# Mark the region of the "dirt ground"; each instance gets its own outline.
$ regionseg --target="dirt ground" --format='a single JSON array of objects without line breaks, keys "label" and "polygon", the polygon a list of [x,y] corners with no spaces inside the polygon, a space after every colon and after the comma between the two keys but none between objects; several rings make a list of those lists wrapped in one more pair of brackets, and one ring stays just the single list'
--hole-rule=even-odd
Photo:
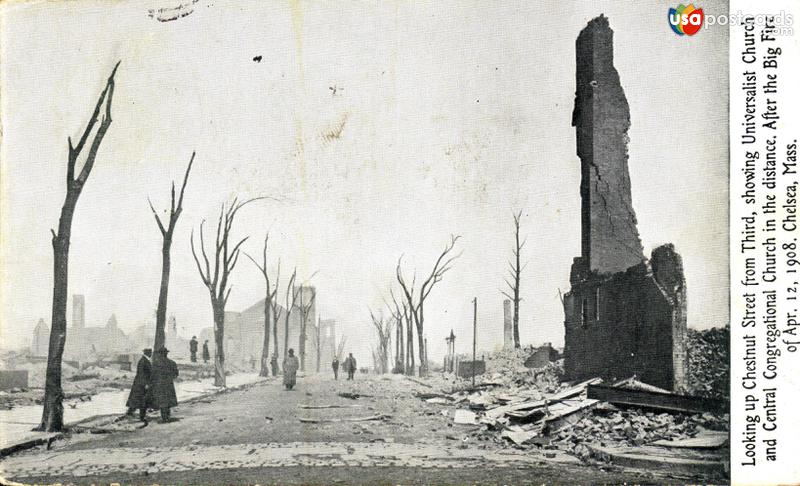
[{"label": "dirt ground", "polygon": [[[359,375],[355,382],[337,381],[326,375],[301,377],[294,391],[285,391],[275,378],[244,389],[177,406],[173,413],[177,421],[163,424],[152,419],[147,427],[108,434],[76,434],[66,440],[55,442],[49,451],[39,448],[7,457],[0,464],[4,477],[25,483],[102,484],[117,482],[124,484],[526,484],[631,483],[646,484],[670,482],[668,478],[596,465],[585,465],[570,456],[549,451],[511,449],[509,444],[470,436],[471,425],[453,425],[453,406],[429,404],[412,395],[426,388],[399,376],[383,377]],[[311,463],[308,458],[277,461],[277,448],[317,446],[335,449],[336,454],[317,454]],[[347,450],[360,443],[365,450],[359,463],[348,460]],[[130,464],[122,464],[126,451],[148,459]],[[417,459],[408,451],[427,450],[427,459]],[[357,400],[337,396],[341,392],[361,395]],[[298,460],[313,467],[297,467]],[[378,416],[385,417],[379,420],[358,420]],[[260,463],[252,458],[261,454]],[[337,408],[312,408],[332,405]]]}]

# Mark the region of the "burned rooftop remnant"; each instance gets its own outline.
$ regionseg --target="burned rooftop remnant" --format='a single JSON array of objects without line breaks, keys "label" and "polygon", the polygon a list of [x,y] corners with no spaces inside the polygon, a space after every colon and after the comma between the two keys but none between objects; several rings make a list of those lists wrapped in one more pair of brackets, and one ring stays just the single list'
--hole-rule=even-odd
[{"label": "burned rooftop remnant", "polygon": [[681,258],[670,243],[655,249],[649,262],[644,256],[631,196],[631,184],[628,170],[627,133],[630,123],[629,106],[613,63],[613,33],[606,17],[601,15],[588,23],[576,40],[576,95],[572,123],[576,129],[577,153],[581,161],[581,208],[582,246],[581,256],[574,259],[570,278],[571,288],[564,298],[565,322],[565,375],[575,380],[599,376],[608,379],[624,379],[635,375],[640,381],[671,390],[684,390],[687,384],[686,321],[686,289]]}]

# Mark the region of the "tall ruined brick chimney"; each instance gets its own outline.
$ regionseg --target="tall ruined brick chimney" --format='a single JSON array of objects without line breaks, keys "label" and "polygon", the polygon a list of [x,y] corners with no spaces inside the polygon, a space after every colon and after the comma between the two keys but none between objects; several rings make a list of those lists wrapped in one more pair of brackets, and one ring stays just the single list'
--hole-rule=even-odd
[{"label": "tall ruined brick chimney", "polygon": [[636,219],[631,200],[631,186],[628,169],[627,132],[630,125],[629,106],[613,62],[613,33],[606,18],[602,15],[589,22],[579,35],[576,42],[576,93],[572,124],[576,128],[577,154],[581,159],[582,237],[582,262],[586,270],[601,274],[609,274],[623,271],[644,261],[643,251],[636,224]]},{"label": "tall ruined brick chimney", "polygon": [[627,147],[630,122],[629,106],[613,63],[613,33],[606,18],[602,15],[590,21],[576,40],[576,94],[572,125],[576,128],[577,154],[581,161],[582,253],[573,263],[570,279],[571,289],[564,297],[565,329],[564,365],[566,378],[573,380],[601,377],[612,382],[634,376],[646,383],[670,390],[684,390],[687,384],[686,323],[686,287],[681,259],[671,244],[654,249],[650,263],[645,259],[632,204]]}]

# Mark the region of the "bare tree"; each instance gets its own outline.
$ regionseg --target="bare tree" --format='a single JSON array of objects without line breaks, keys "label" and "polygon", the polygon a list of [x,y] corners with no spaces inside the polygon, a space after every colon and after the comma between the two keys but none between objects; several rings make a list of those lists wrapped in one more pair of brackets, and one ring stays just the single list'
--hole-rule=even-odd
[{"label": "bare tree", "polygon": [[269,376],[269,364],[271,316],[271,312],[273,309],[273,302],[277,301],[276,297],[280,272],[280,259],[278,262],[277,273],[273,286],[269,273],[267,263],[267,256],[269,232],[265,236],[262,253],[262,263],[259,263],[245,252],[246,255],[260,271],[265,281],[264,320],[264,331],[260,372],[260,376],[264,377]]},{"label": "bare tree", "polygon": [[336,347],[336,354],[337,360],[341,362],[343,361],[344,353],[344,348],[346,344],[346,336],[342,336],[337,346]]},{"label": "bare tree", "polygon": [[404,319],[407,319],[409,315],[408,310],[408,304],[406,300],[402,298],[398,301],[394,293],[393,288],[390,288],[390,293],[392,300],[392,304],[384,301],[389,309],[392,316],[395,320],[395,327],[396,337],[395,341],[396,373],[406,373],[405,364],[406,360],[404,343],[405,339],[404,332]]},{"label": "bare tree", "polygon": [[[165,225],[148,197],[148,202],[162,236],[162,269],[159,295],[156,316],[156,325],[154,343],[154,349],[158,350],[165,346],[165,333],[168,292],[171,263],[170,254],[174,230],[181,213],[185,189],[195,156],[195,152],[193,152],[186,170],[184,178],[177,201],[174,180],[171,189],[171,202],[168,221]],[[156,352],[155,357],[159,356]]]},{"label": "bare tree", "polygon": [[[44,431],[61,431],[63,427],[63,392],[61,380],[63,354],[67,329],[66,312],[68,288],[68,267],[71,226],[78,199],[91,172],[100,146],[112,122],[111,109],[115,85],[114,77],[120,62],[116,63],[103,90],[100,94],[92,115],[79,140],[77,146],[73,146],[72,139],[68,136],[68,155],[66,179],[66,194],[60,215],[58,233],[51,229],[54,260],[54,275],[51,323],[42,418],[35,430]],[[84,164],[77,177],[75,177],[76,164],[84,149],[89,136],[94,133]],[[94,130],[100,116],[100,125]],[[104,115],[100,114],[105,104]]]},{"label": "bare tree", "polygon": [[392,319],[385,319],[382,313],[378,316],[375,315],[372,310],[369,311],[372,323],[376,330],[378,335],[378,351],[376,355],[379,367],[379,371],[382,375],[389,371],[389,358],[391,341],[392,323]]},{"label": "bare tree", "polygon": [[508,261],[511,281],[507,278],[504,279],[509,288],[511,295],[505,291],[501,292],[513,302],[514,307],[513,322],[513,339],[515,348],[520,348],[519,327],[520,283],[521,274],[525,267],[520,265],[520,257],[521,251],[527,240],[520,242],[520,223],[522,211],[513,215],[515,230],[515,245],[512,251],[514,257],[514,261]]},{"label": "bare tree", "polygon": [[300,357],[300,370],[305,372],[305,362],[308,318],[316,298],[316,292],[314,288],[310,286],[311,292],[311,296],[308,302],[304,302],[305,294],[302,289],[304,288],[304,284],[301,283],[299,297],[300,295],[300,302],[298,308],[301,317],[299,338],[298,349]]},{"label": "bare tree", "polygon": [[321,321],[321,316],[318,316],[318,320],[317,324],[314,328],[315,347],[316,353],[316,372],[318,373],[320,372],[321,358],[321,330],[322,326]]},{"label": "bare tree", "polygon": [[[279,355],[278,328],[279,326],[279,321],[282,316],[282,310],[279,304],[278,299],[276,294],[272,300],[271,304],[273,323],[272,327],[273,333],[273,353],[277,360]],[[277,289],[279,286],[279,279],[280,275],[278,274],[275,281],[275,288]]]},{"label": "bare tree", "polygon": [[449,256],[460,236],[451,236],[450,242],[445,247],[437,259],[429,275],[419,288],[419,292],[415,297],[414,292],[415,277],[410,286],[406,282],[403,276],[401,267],[402,261],[402,255],[398,260],[396,271],[396,276],[405,296],[417,330],[418,350],[420,361],[419,375],[424,376],[427,372],[428,366],[424,350],[424,306],[426,300],[436,283],[441,281],[444,274],[452,268],[452,263],[460,254]]},{"label": "bare tree", "polygon": [[192,253],[202,280],[209,292],[212,307],[214,323],[215,353],[214,363],[215,367],[215,386],[226,386],[224,362],[224,321],[225,307],[232,288],[228,286],[230,276],[238,261],[241,246],[249,237],[243,238],[231,247],[230,242],[231,231],[237,212],[247,204],[260,198],[250,199],[240,203],[235,197],[230,204],[223,203],[220,210],[214,248],[214,263],[212,268],[205,246],[205,240],[203,232],[204,219],[200,225],[200,247],[203,263],[202,265],[196,251],[192,232],[190,239]]},{"label": "bare tree", "polygon": [[285,334],[284,339],[284,347],[283,352],[284,358],[286,357],[288,352],[289,332],[289,323],[291,314],[295,306],[300,291],[300,287],[295,288],[294,284],[296,280],[297,269],[295,267],[287,285],[285,300],[286,304],[284,311]]}]

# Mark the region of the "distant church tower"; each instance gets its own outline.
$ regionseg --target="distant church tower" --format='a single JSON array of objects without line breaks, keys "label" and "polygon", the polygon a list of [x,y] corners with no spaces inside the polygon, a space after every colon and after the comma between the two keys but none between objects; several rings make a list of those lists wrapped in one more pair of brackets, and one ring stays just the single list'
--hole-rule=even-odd
[{"label": "distant church tower", "polygon": [[49,348],[49,338],[50,330],[49,328],[43,319],[40,318],[34,330],[31,347],[31,352],[34,357],[47,356]]},{"label": "distant church tower", "polygon": [[77,329],[81,329],[85,328],[85,299],[84,295],[80,294],[74,294],[73,297],[72,313],[73,313],[72,321],[73,327]]}]

